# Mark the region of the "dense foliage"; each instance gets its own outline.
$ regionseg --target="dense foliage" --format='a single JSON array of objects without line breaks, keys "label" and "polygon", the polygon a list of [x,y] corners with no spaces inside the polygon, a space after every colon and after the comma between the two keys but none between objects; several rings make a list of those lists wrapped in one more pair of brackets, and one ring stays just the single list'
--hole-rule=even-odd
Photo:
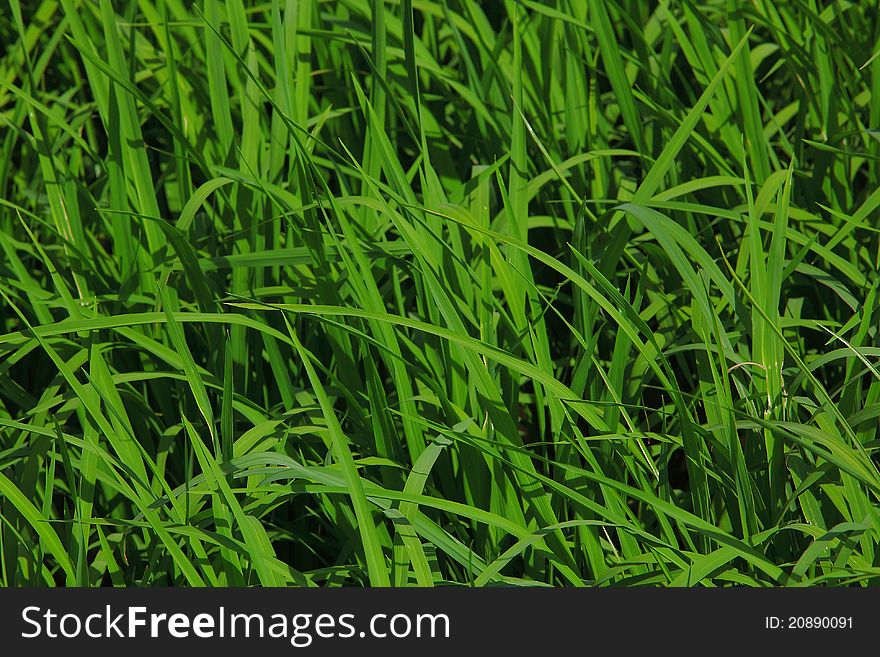
[{"label": "dense foliage", "polygon": [[0,27],[0,585],[784,585],[870,583],[880,575],[878,298],[880,174],[880,17],[875,0],[545,0],[272,0],[254,3],[237,0],[9,0]]}]

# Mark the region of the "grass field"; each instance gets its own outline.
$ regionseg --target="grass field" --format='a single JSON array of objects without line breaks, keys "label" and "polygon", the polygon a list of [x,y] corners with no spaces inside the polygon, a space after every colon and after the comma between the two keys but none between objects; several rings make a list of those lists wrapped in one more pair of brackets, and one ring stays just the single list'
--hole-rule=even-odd
[{"label": "grass field", "polygon": [[880,12],[874,0],[545,0],[269,0],[253,3],[236,0],[8,0],[0,20],[0,584],[7,586],[443,585],[674,586],[869,585],[880,581],[880,307]]}]

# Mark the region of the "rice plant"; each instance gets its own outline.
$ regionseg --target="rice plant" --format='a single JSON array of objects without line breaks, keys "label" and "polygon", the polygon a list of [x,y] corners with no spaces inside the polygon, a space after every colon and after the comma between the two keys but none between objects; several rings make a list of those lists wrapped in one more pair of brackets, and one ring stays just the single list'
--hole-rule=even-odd
[{"label": "rice plant", "polygon": [[880,361],[880,187],[880,15],[876,1],[762,0],[266,0],[10,0],[0,19],[0,580],[3,586],[744,586],[871,585],[880,579]]}]

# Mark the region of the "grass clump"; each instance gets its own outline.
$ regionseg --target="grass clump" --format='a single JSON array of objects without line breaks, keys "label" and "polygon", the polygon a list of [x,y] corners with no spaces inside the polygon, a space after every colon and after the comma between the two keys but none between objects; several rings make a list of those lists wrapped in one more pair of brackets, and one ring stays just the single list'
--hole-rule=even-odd
[{"label": "grass clump", "polygon": [[880,574],[877,452],[880,387],[878,322],[880,102],[880,17],[874,2],[569,0],[268,2],[151,0],[11,0],[0,25],[0,540],[2,585],[748,585],[872,584]]}]

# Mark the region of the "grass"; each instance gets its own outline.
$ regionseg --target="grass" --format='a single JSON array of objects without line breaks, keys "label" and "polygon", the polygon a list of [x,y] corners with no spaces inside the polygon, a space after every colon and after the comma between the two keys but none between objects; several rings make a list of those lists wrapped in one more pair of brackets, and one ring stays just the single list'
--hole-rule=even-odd
[{"label": "grass", "polygon": [[0,24],[0,580],[3,586],[263,585],[866,586],[880,582],[880,377],[878,321],[880,168],[880,14],[874,2],[629,0],[394,0],[300,1],[10,0]]}]

